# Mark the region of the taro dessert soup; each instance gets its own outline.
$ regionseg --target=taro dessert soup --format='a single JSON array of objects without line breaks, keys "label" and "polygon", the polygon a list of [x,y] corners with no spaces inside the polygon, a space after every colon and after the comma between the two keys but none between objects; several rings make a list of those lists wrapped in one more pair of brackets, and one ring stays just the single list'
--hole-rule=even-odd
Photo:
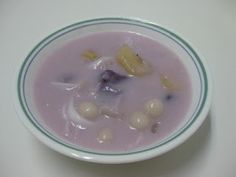
[{"label": "taro dessert soup", "polygon": [[119,152],[130,151],[153,145],[161,141],[173,133],[183,120],[191,100],[191,84],[187,71],[176,54],[160,43],[142,35],[130,32],[103,32],[94,34],[81,38],[75,39],[65,44],[51,53],[40,66],[38,70],[34,85],[34,98],[40,117],[38,121],[44,128],[58,139],[63,142],[77,148],[95,151],[114,152]]}]

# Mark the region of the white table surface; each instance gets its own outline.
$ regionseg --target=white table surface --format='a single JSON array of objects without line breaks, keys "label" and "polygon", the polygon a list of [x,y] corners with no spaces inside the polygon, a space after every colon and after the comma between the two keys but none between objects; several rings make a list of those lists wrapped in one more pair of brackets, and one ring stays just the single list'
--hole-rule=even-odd
[{"label": "white table surface", "polygon": [[[123,0],[54,0],[0,0],[0,89],[0,98],[1,102],[0,111],[1,118],[0,129],[0,177],[14,177],[18,176],[27,177],[117,177],[127,176],[132,177],[213,177],[236,177],[236,106],[235,102],[236,76],[236,0],[180,0],[176,1],[170,0]],[[199,51],[209,63],[214,82],[213,104],[209,115],[202,127],[185,143],[174,150],[157,158],[137,163],[118,165],[102,165],[83,162],[66,157],[55,152],[39,142],[26,130],[16,115],[12,102],[11,93],[12,87],[11,83],[17,62],[23,59],[40,40],[61,27],[83,20],[98,17],[105,17],[107,16],[134,17],[152,21],[172,30],[184,38]]]}]

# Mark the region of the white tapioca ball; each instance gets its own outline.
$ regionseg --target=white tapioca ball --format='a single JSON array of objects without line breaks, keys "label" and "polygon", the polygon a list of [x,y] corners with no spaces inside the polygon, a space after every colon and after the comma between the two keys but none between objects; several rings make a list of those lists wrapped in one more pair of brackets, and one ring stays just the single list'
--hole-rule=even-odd
[{"label": "white tapioca ball", "polygon": [[104,143],[112,140],[113,138],[113,133],[111,129],[109,128],[104,128],[99,131],[97,141],[98,139],[99,143]]},{"label": "white tapioca ball", "polygon": [[80,103],[78,108],[77,109],[77,110],[81,116],[87,119],[93,120],[94,119],[98,116],[98,109],[96,105],[97,104],[95,104],[91,102],[83,102],[81,103]]},{"label": "white tapioca ball", "polygon": [[146,114],[150,116],[151,117],[157,117],[161,115],[164,110],[164,106],[162,102],[158,99],[152,99],[148,101],[147,101],[144,106],[144,107]]},{"label": "white tapioca ball", "polygon": [[134,112],[130,117],[130,123],[131,127],[136,128],[134,129],[142,130],[146,128],[150,125],[150,119],[147,115],[142,112],[141,112],[137,111],[139,112]]}]

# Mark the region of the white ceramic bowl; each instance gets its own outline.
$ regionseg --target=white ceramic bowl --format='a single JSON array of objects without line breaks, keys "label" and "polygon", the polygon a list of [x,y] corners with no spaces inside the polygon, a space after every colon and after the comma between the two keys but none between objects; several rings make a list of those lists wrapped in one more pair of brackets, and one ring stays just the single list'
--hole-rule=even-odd
[{"label": "white ceramic bowl", "polygon": [[[19,68],[16,79],[14,93],[15,105],[18,115],[24,124],[38,139],[51,148],[61,153],[74,158],[91,162],[115,164],[120,163],[125,163],[138,161],[154,157],[162,154],[176,147],[182,143],[194,133],[200,126],[206,117],[210,107],[211,93],[211,81],[209,78],[209,73],[205,61],[202,60],[189,44],[174,33],[164,28],[154,24],[142,21],[132,19],[116,18],[103,18],[101,19],[93,19],[77,23],[61,29],[50,35],[40,42],[29,54]],[[64,142],[48,131],[37,121],[38,113],[33,98],[33,89],[32,85],[38,68],[49,53],[61,46],[65,43],[71,40],[98,32],[104,32],[107,31],[130,31],[142,34],[158,41],[176,53],[182,61],[186,67],[191,80],[193,97],[185,118],[182,124],[177,128],[175,132],[160,142],[145,148],[132,151],[119,153],[120,152],[108,153],[87,150],[82,148],[76,148]]]}]

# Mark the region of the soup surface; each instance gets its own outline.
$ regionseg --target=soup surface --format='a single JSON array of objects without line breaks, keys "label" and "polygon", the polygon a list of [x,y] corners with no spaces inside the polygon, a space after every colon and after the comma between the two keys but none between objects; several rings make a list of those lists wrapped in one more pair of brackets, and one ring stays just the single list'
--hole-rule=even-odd
[{"label": "soup surface", "polygon": [[34,85],[34,95],[38,111],[41,116],[39,122],[45,128],[52,134],[61,140],[77,148],[89,149],[95,151],[117,151],[121,152],[144,147],[160,141],[167,137],[176,130],[183,120],[188,109],[191,98],[191,83],[187,72],[177,55],[156,41],[141,35],[129,32],[105,32],[98,33],[71,41],[54,51],[39,68]]}]

